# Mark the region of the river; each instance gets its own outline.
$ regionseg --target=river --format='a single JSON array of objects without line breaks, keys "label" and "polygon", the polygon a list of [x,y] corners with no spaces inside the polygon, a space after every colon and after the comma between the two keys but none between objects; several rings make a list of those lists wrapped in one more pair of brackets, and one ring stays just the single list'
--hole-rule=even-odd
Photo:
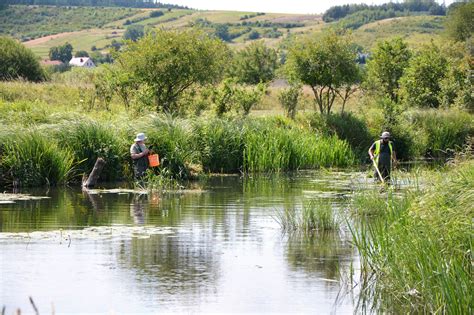
[{"label": "river", "polygon": [[276,212],[288,208],[300,211],[304,199],[321,198],[330,201],[342,222],[345,204],[356,186],[365,180],[365,173],[317,171],[283,175],[244,177],[234,176],[212,177],[187,185],[183,190],[158,193],[120,189],[82,191],[76,188],[46,189],[23,191],[32,195],[48,197],[35,200],[18,200],[0,204],[0,307],[5,306],[7,315],[19,308],[24,313],[33,313],[30,296],[41,313],[265,313],[346,314],[355,312],[357,291],[346,290],[354,285],[347,279],[357,279],[358,255],[351,243],[351,235],[343,223],[337,232],[305,234],[299,233],[284,233],[275,219]]}]

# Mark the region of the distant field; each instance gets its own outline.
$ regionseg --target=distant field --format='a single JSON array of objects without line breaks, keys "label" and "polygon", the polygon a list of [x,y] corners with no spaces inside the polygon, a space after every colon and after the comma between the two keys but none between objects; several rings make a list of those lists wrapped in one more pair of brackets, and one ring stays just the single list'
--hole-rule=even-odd
[{"label": "distant field", "polygon": [[[319,33],[333,24],[325,24],[318,15],[283,14],[242,12],[153,9],[107,8],[75,8],[55,7],[13,6],[7,10],[0,11],[0,35],[7,35],[22,39],[44,35],[58,34],[43,40],[28,41],[24,43],[41,57],[46,58],[50,48],[68,42],[72,44],[75,50],[85,50],[90,52],[93,45],[100,50],[115,40],[120,40],[127,26],[137,24],[149,27],[169,29],[185,29],[196,23],[205,23],[199,27],[212,34],[218,24],[227,24],[229,32],[235,36],[229,44],[233,49],[240,49],[253,42],[249,38],[250,32],[258,32],[262,40],[268,45],[278,49],[288,36],[303,36]],[[433,40],[440,41],[443,29],[444,17],[436,16],[409,16],[382,20],[367,24],[352,32],[354,40],[367,50],[371,49],[377,41],[399,36],[405,39],[409,44],[416,46]],[[158,17],[149,17],[153,10],[163,11],[163,15]]]},{"label": "distant field", "polygon": [[441,40],[441,34],[444,28],[443,24],[446,17],[438,16],[409,16],[377,21],[363,26],[354,32],[354,40],[360,45],[369,49],[373,47],[377,41],[398,36],[401,37],[413,47],[430,42],[431,38],[435,41]]},{"label": "distant field", "polygon": [[124,30],[114,29],[90,29],[81,31],[64,33],[54,36],[50,36],[48,40],[41,42],[38,40],[34,40],[30,42],[25,42],[24,45],[32,49],[34,53],[43,58],[47,58],[51,47],[58,46],[68,42],[73,46],[75,51],[82,50],[90,52],[92,46],[96,46],[99,50],[110,43],[114,39],[118,40],[122,38]]},{"label": "distant field", "polygon": [[13,37],[22,40],[22,41],[64,32],[71,32],[89,29],[101,28],[107,23],[132,16],[140,11],[136,9],[126,8],[104,8],[100,7],[96,8],[86,7],[61,7],[39,6],[11,6],[4,10],[0,10],[0,35],[4,35]]}]

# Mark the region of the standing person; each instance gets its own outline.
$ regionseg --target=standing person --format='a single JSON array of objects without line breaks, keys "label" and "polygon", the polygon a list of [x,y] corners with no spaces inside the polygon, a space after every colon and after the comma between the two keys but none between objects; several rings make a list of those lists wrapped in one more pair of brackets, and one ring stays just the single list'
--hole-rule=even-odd
[{"label": "standing person", "polygon": [[380,175],[378,174],[377,170],[375,170],[375,178],[380,181],[380,176],[382,177],[384,181],[389,182],[390,178],[392,163],[396,163],[396,156],[393,143],[390,140],[390,133],[385,131],[381,134],[380,140],[375,141],[369,149],[368,153],[371,159],[378,168]]},{"label": "standing person", "polygon": [[149,166],[148,155],[152,151],[149,151],[145,144],[145,141],[147,138],[144,133],[138,133],[135,139],[135,143],[131,145],[130,150],[131,157],[133,161],[133,164],[135,179],[140,179],[144,177],[145,173]]}]

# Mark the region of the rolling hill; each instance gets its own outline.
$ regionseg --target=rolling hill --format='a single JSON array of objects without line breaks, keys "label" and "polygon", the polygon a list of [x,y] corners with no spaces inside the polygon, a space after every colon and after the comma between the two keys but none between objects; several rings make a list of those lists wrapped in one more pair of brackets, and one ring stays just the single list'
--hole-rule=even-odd
[{"label": "rolling hill", "polygon": [[[169,29],[184,29],[192,27],[199,27],[210,33],[224,35],[232,48],[238,49],[257,39],[264,40],[270,47],[278,48],[286,38],[297,35],[306,35],[320,32],[326,28],[335,27],[335,23],[324,23],[319,15],[307,15],[218,11],[205,11],[185,9],[146,9],[126,8],[31,6],[15,5],[0,11],[0,35],[9,36],[19,39],[39,56],[46,58],[50,48],[68,42],[72,44],[75,50],[91,51],[92,47],[100,51],[108,51],[112,40],[119,41],[129,25],[141,25],[146,29],[160,28]],[[404,38],[411,44],[418,45],[433,40],[438,41],[443,30],[444,17],[440,16],[422,15],[418,16],[405,16],[372,22],[352,31],[355,42],[369,51],[377,41],[397,36]],[[154,11],[162,11],[158,14],[153,14]]]}]

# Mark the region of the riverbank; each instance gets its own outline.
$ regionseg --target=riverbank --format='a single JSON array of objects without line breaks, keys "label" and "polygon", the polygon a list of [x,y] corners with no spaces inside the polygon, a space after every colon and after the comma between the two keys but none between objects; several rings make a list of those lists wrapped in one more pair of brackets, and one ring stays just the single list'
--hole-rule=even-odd
[{"label": "riverbank", "polygon": [[472,245],[472,224],[474,197],[474,162],[471,156],[468,160],[459,162],[454,166],[448,166],[440,173],[428,173],[430,185],[423,187],[414,182],[413,188],[397,196],[391,191],[386,196],[365,191],[355,196],[350,208],[356,216],[355,222],[351,228],[355,245],[360,253],[362,269],[361,282],[361,308],[371,304],[379,311],[391,313],[450,313],[469,314],[472,307],[472,279],[471,275]]},{"label": "riverbank", "polygon": [[[89,173],[98,157],[103,157],[107,163],[99,181],[132,180],[131,162],[128,150],[137,132],[145,132],[149,138],[147,144],[151,145],[161,156],[161,166],[154,173],[178,180],[192,178],[201,174],[222,173],[282,172],[295,170],[353,166],[367,162],[367,149],[383,130],[388,129],[392,132],[398,158],[402,160],[410,160],[420,158],[434,158],[445,159],[471,141],[474,133],[474,122],[471,114],[461,110],[408,110],[398,115],[395,123],[387,125],[385,115],[375,106],[369,106],[361,113],[332,114],[328,116],[309,111],[302,112],[293,120],[277,114],[258,115],[258,110],[245,117],[233,112],[220,118],[211,112],[175,117],[153,113],[145,108],[128,110],[113,101],[107,108],[90,106],[94,90],[85,84],[76,86],[64,79],[64,83],[46,83],[4,82],[0,84],[0,186],[4,187],[23,186],[60,185],[66,183],[79,183],[84,173]],[[82,78],[79,82],[86,82],[88,78]]]}]

